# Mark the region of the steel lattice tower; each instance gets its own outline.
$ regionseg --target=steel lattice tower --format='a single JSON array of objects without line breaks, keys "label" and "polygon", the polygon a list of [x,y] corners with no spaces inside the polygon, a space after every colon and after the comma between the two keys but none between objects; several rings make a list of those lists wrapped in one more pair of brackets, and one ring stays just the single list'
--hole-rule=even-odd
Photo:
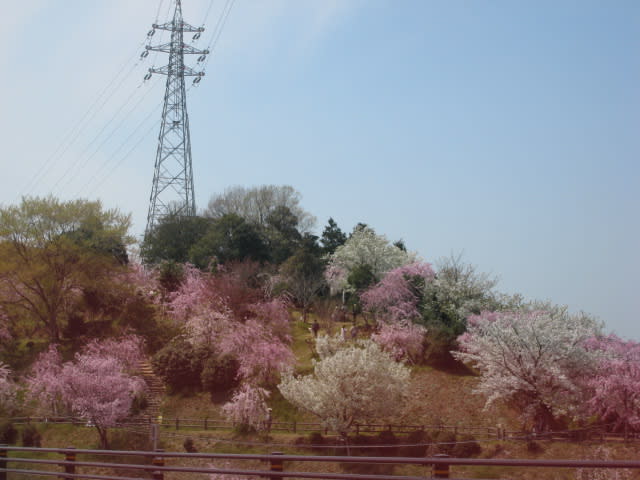
[{"label": "steel lattice tower", "polygon": [[189,123],[186,101],[185,76],[195,76],[194,84],[198,82],[204,74],[184,65],[184,54],[200,55],[198,60],[202,61],[209,51],[197,49],[184,43],[184,32],[195,32],[194,39],[199,37],[204,28],[191,26],[183,21],[181,4],[181,0],[176,0],[172,22],[161,24],[153,24],[148,36],[152,37],[155,30],[165,30],[171,32],[171,39],[169,43],[153,46],[147,45],[143,56],[148,55],[148,51],[169,53],[168,65],[158,68],[150,68],[145,80],[155,73],[167,76],[162,117],[162,122],[158,139],[158,145],[145,235],[147,235],[162,218],[169,214],[184,216],[193,216],[196,212],[194,192]]}]

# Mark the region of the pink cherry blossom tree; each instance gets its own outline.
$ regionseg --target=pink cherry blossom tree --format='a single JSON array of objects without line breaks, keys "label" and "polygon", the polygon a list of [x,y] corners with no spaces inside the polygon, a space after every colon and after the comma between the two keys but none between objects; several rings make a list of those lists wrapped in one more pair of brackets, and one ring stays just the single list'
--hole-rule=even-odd
[{"label": "pink cherry blossom tree", "polygon": [[595,337],[587,340],[587,348],[600,354],[597,361],[596,374],[587,376],[587,382],[592,390],[592,396],[587,405],[590,413],[599,415],[601,419],[607,422],[613,422],[616,429],[626,431],[640,431],[640,343],[633,341],[625,341],[614,335],[603,337]]},{"label": "pink cherry blossom tree", "polygon": [[264,325],[277,337],[287,343],[292,341],[291,335],[289,311],[289,302],[283,297],[279,297],[271,300],[250,304],[248,308],[255,320]]},{"label": "pink cherry blossom tree", "polygon": [[232,330],[226,332],[220,339],[219,347],[222,354],[233,355],[239,363],[238,373],[241,379],[252,384],[271,384],[277,381],[280,372],[293,365],[295,358],[289,346],[273,333],[267,326],[255,319],[250,319],[243,323],[237,323]]},{"label": "pink cherry blossom tree", "polygon": [[240,264],[236,266],[226,267],[216,274],[203,273],[187,266],[184,282],[171,299],[170,309],[175,320],[184,325],[187,340],[193,345],[204,349],[213,355],[230,356],[236,359],[239,365],[238,374],[241,380],[257,385],[277,382],[279,371],[293,364],[294,357],[289,346],[292,340],[290,331],[288,305],[285,298],[264,299],[264,291],[246,286],[248,279],[256,276],[254,264]]},{"label": "pink cherry blossom tree", "polygon": [[426,329],[420,325],[405,321],[400,322],[382,323],[377,333],[372,335],[371,339],[379,345],[397,361],[407,361],[411,363],[416,363],[420,358],[423,352],[423,345],[426,332]]},{"label": "pink cherry blossom tree", "polygon": [[390,322],[411,321],[421,318],[421,313],[418,307],[423,296],[426,284],[433,280],[435,275],[430,264],[422,262],[414,262],[394,269],[385,274],[381,281],[364,292],[361,297],[364,310],[373,313],[380,320]]},{"label": "pink cherry blossom tree", "polygon": [[107,430],[129,415],[134,397],[145,389],[144,380],[127,372],[142,352],[135,352],[135,345],[140,345],[139,340],[126,337],[120,341],[108,340],[102,343],[95,341],[88,345],[76,355],[73,361],[62,363],[61,356],[54,345],[39,357],[33,366],[31,375],[26,381],[31,394],[45,408],[55,405],[66,409],[73,414],[90,422],[98,431],[101,448],[108,448]]},{"label": "pink cherry blossom tree", "polygon": [[270,392],[262,388],[247,384],[243,384],[234,394],[230,402],[226,403],[222,408],[223,413],[236,424],[248,426],[253,428],[257,431],[266,431],[269,427],[268,422],[270,418],[270,413],[266,401],[270,395]]}]

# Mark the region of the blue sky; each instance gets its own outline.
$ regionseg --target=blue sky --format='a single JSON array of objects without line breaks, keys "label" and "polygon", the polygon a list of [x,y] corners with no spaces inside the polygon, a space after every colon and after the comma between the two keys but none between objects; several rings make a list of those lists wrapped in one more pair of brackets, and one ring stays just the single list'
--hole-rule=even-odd
[{"label": "blue sky", "polygon": [[[555,302],[596,315],[620,335],[640,340],[638,286],[640,230],[640,140],[640,3],[633,1],[386,1],[236,0],[200,87],[188,91],[197,205],[203,208],[212,194],[233,185],[290,184],[303,194],[303,206],[318,217],[318,231],[331,215],[345,231],[361,220],[393,240],[401,238],[428,261],[462,252],[465,260],[500,278],[499,289]],[[101,198],[106,206],[132,213],[136,235],[145,229],[164,79],[159,77],[140,85],[147,68],[164,63],[159,56],[137,62],[151,23],[166,16],[169,0],[30,0],[5,4],[0,22],[0,89],[0,131],[5,169],[0,181],[0,203],[16,203],[22,194]],[[225,0],[184,0],[185,20],[200,26],[211,3],[200,46],[205,48]]]}]

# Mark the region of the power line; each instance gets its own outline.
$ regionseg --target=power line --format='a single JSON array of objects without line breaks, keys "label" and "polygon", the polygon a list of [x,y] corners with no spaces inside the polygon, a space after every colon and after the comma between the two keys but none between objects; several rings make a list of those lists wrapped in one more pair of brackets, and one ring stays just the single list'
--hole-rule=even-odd
[{"label": "power line", "polygon": [[[133,152],[150,133],[160,124],[160,120],[156,120],[151,126],[139,139],[134,145],[111,169],[100,181],[93,189],[95,191],[99,190],[106,181],[117,169]],[[154,109],[152,110],[127,138],[114,153],[114,155],[123,148],[142,126],[145,125],[152,115],[158,111],[160,104]],[[110,161],[111,157],[101,165],[91,178],[85,185],[78,195],[88,189],[91,184],[95,179],[104,169]]]},{"label": "power line", "polygon": [[226,0],[226,2],[215,26],[207,48],[210,52],[203,66],[203,70],[205,71],[210,59],[214,52],[217,45],[219,39],[225,26],[231,11],[235,3],[235,0]]},{"label": "power line", "polygon": [[[48,156],[36,173],[21,190],[20,196],[26,195],[32,192],[47,175],[55,163],[67,152],[90,123],[119,89],[137,65],[137,62],[128,72],[126,68],[136,56],[138,51],[145,42],[142,42],[136,49],[133,56],[129,56],[109,82],[105,88],[100,92],[85,113],[69,132],[64,136],[62,141],[49,157]],[[124,76],[113,90],[107,95],[107,93],[124,72],[126,72]]]},{"label": "power line", "polygon": [[[81,161],[91,147],[101,136],[120,114],[129,104],[136,95],[141,85],[138,85],[116,111],[113,115],[81,152],[76,160],[70,164],[61,177],[56,182],[51,190],[55,191],[59,184],[66,178],[67,180],[64,186],[68,185],[73,179],[77,177],[81,169],[85,167],[88,162],[97,154],[105,143],[112,138],[115,133],[121,128],[124,123],[124,119],[134,112],[151,90],[151,87],[140,97],[132,109],[118,122],[113,130],[107,135],[93,152],[85,158],[84,162]],[[68,175],[73,171],[73,175]]]},{"label": "power line", "polygon": [[205,25],[207,20],[213,4],[213,0],[210,0],[209,5],[205,14],[205,15],[204,19],[202,23],[203,27]]}]

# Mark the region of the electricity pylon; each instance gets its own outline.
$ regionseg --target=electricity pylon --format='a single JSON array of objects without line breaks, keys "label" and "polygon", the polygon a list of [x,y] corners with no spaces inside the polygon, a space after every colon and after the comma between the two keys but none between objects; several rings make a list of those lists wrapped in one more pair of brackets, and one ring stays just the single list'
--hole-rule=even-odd
[{"label": "electricity pylon", "polygon": [[158,68],[152,67],[145,77],[146,81],[155,73],[167,76],[162,116],[155,165],[145,236],[153,229],[162,218],[170,214],[181,216],[194,216],[196,212],[194,192],[189,123],[186,101],[185,76],[195,76],[194,85],[199,82],[204,73],[195,71],[184,64],[184,54],[199,55],[198,62],[202,62],[210,51],[197,49],[184,43],[184,32],[194,32],[193,40],[198,39],[205,28],[191,26],[183,21],[181,5],[181,0],[175,0],[175,8],[172,21],[162,24],[153,24],[147,36],[152,37],[156,30],[165,30],[171,32],[171,39],[169,43],[153,46],[147,45],[141,57],[146,57],[150,51],[169,53],[169,64]]}]

